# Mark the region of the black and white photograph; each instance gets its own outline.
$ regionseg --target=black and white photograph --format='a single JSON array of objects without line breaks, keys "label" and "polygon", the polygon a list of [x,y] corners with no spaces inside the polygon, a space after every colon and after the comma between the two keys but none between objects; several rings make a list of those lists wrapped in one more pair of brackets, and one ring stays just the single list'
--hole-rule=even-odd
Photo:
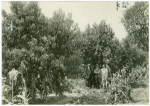
[{"label": "black and white photograph", "polygon": [[149,105],[149,1],[1,1],[1,50],[1,71],[2,69],[1,78],[1,104],[4,105]]}]

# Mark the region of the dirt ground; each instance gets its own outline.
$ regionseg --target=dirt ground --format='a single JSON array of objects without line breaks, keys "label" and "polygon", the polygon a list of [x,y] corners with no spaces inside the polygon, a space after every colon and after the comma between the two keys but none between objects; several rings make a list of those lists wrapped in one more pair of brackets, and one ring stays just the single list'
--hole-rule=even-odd
[{"label": "dirt ground", "polygon": [[135,88],[137,89],[133,89],[131,93],[131,97],[133,98],[134,102],[129,104],[134,105],[148,105],[149,103],[149,88]]},{"label": "dirt ground", "polygon": [[[64,96],[63,98],[55,96],[55,94],[52,94],[48,95],[47,99],[43,101],[44,100],[40,100],[39,96],[33,104],[50,104],[67,105],[81,105],[79,104],[86,105],[97,105],[95,104],[100,105],[98,104],[102,105],[107,104],[108,101],[107,100],[108,95],[109,97],[109,93],[105,92],[101,89],[87,89],[89,88],[85,89],[83,92],[77,93],[70,93],[66,92],[65,91]],[[123,105],[148,105],[149,103],[149,88],[135,88],[137,89],[132,89],[131,96],[133,99],[132,103],[127,103]],[[84,92],[89,92],[87,93]]]},{"label": "dirt ground", "polygon": [[[72,93],[66,92],[64,92],[64,97],[59,97],[54,94],[51,94],[47,96],[46,100],[41,100],[39,95],[37,95],[37,97],[33,104],[44,104],[51,105],[49,104],[57,105],[55,104],[62,105],[106,105],[106,104],[110,105],[109,99],[108,98],[110,97],[110,93],[109,90],[107,93],[105,90],[101,89],[91,89],[87,87],[86,87],[85,83],[83,79],[68,79],[68,80],[73,88],[72,89]],[[132,89],[131,96],[133,100],[129,103],[123,104],[126,105],[145,105],[149,104],[149,87],[143,88],[145,87],[141,88]]]}]

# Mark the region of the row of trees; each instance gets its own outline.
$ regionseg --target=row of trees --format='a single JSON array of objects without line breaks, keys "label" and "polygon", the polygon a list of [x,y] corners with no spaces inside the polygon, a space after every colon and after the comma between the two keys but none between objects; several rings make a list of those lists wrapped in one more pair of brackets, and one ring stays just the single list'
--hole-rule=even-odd
[{"label": "row of trees", "polygon": [[148,16],[149,18],[148,6],[149,6],[147,2],[136,2],[134,6],[128,9],[124,12],[122,20],[121,20],[128,34],[128,36],[121,41],[120,41],[114,36],[115,34],[110,26],[105,23],[106,22],[102,20],[100,24],[99,25],[95,23],[91,28],[88,24],[86,30],[83,34],[83,38],[82,42],[84,42],[83,47],[83,58],[85,63],[97,64],[97,62],[100,66],[100,69],[104,63],[110,65],[108,66],[112,69],[112,73],[122,69],[124,67],[128,67],[128,69],[130,69],[136,67],[136,65],[147,65],[148,63],[148,56],[149,46],[148,48],[149,42],[149,23]]},{"label": "row of trees", "polygon": [[[148,12],[144,12],[147,10],[148,6],[146,2],[137,2],[133,7],[129,9],[124,13],[124,17],[122,21],[126,28],[129,35],[121,42],[115,37],[115,33],[110,26],[106,24],[106,22],[102,20],[99,25],[95,23],[91,28],[88,24],[85,31],[81,32],[78,26],[78,24],[73,22],[71,12],[67,15],[60,9],[54,12],[52,18],[47,18],[42,14],[37,2],[18,2],[11,2],[11,13],[7,14],[3,9],[2,13],[3,17],[2,26],[2,63],[3,75],[7,76],[8,72],[14,68],[20,71],[23,75],[26,81],[27,88],[32,95],[31,95],[34,99],[35,95],[35,90],[37,87],[38,83],[36,79],[40,76],[41,83],[42,87],[47,85],[45,83],[50,76],[53,80],[48,82],[53,86],[60,87],[60,75],[63,80],[64,72],[69,75],[80,73],[79,67],[84,63],[85,64],[91,63],[94,66],[99,63],[100,69],[104,63],[108,64],[111,69],[112,73],[114,73],[119,70],[126,66],[129,70],[137,65],[142,65],[145,61],[147,57],[148,51],[148,42],[147,38],[149,37],[148,32],[149,27],[148,24]],[[7,25],[11,20],[13,23],[13,31],[9,30]],[[138,6],[140,13],[134,11]],[[141,36],[142,34],[142,38],[136,39],[137,35]],[[133,11],[134,15],[131,15],[129,11]]]}]

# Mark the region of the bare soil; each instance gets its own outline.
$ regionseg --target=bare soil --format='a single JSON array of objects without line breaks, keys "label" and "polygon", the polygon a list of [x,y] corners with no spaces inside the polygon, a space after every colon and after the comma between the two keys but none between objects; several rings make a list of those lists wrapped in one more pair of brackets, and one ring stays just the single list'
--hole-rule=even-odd
[{"label": "bare soil", "polygon": [[[108,92],[105,92],[100,89],[91,89],[89,90],[88,88],[88,92],[87,94],[77,93],[67,93],[69,92],[64,93],[64,97],[60,98],[62,97],[55,96],[55,94],[48,95],[47,99],[46,100],[42,100],[39,98],[37,98],[33,104],[46,104],[44,105],[48,104],[51,105],[53,104],[62,105],[66,104],[64,105],[81,105],[79,104],[84,105],[102,105],[107,104],[108,100],[107,102],[107,96],[108,98],[109,94]],[[137,89],[132,89],[131,96],[133,99],[132,104],[131,102],[129,103],[123,104],[126,105],[148,105],[149,103],[149,88],[135,88]]]},{"label": "bare soil", "polygon": [[146,88],[140,88],[132,89],[131,96],[133,99],[134,100],[133,103],[129,103],[132,105],[148,105],[149,103],[149,88],[148,87]]}]

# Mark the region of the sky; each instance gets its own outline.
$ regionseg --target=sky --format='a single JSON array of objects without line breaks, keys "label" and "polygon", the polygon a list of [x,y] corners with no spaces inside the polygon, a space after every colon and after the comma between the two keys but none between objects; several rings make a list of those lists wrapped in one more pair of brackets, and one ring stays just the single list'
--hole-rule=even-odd
[{"label": "sky", "polygon": [[[135,1],[129,1],[127,7],[127,8],[123,8],[123,1],[118,1],[118,2],[120,5],[120,6],[117,11],[117,3],[116,1],[99,1],[93,2],[89,1],[79,2],[75,1],[77,2],[70,1],[72,2],[64,1],[65,2],[57,1],[41,1],[43,2],[39,1],[38,0],[42,13],[46,15],[45,16],[49,17],[49,18],[53,16],[53,12],[56,10],[61,9],[65,12],[66,16],[68,13],[72,13],[72,18],[76,24],[77,22],[81,31],[84,31],[88,23],[89,23],[91,27],[96,22],[98,25],[101,21],[102,20],[106,20],[106,23],[110,25],[115,33],[115,36],[120,40],[126,36],[127,34],[123,25],[121,22],[121,18],[123,17],[123,13],[128,7],[129,8],[134,5]],[[8,13],[10,13],[10,5],[9,3],[5,1],[6,2],[2,2],[2,9],[3,9]],[[127,2],[126,0],[125,3]]]}]

